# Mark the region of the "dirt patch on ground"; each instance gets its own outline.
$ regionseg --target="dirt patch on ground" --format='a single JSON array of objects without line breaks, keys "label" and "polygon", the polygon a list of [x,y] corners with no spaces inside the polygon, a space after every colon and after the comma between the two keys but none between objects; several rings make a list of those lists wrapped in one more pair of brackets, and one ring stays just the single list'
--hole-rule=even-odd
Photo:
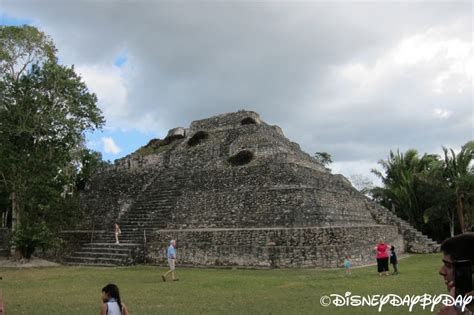
[{"label": "dirt patch on ground", "polygon": [[60,264],[53,262],[34,257],[28,260],[25,259],[21,260],[16,260],[12,258],[10,258],[0,257],[0,268],[22,268],[41,267],[45,267],[60,266]]}]

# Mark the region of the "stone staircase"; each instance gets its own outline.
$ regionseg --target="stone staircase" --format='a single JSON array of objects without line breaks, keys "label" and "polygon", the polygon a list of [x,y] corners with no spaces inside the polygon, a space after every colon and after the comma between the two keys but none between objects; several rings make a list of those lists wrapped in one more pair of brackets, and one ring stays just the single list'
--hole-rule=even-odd
[{"label": "stone staircase", "polygon": [[413,253],[431,253],[439,251],[440,245],[428,237],[424,235],[412,226],[406,221],[400,218],[395,214],[386,208],[368,199],[365,204],[375,220],[379,224],[383,224],[394,225],[398,227],[399,231],[403,236],[406,243],[406,251]]},{"label": "stone staircase", "polygon": [[171,219],[172,212],[176,205],[177,200],[181,193],[181,188],[185,179],[183,176],[171,171],[160,173],[142,192],[131,207],[128,212],[118,219],[118,223],[121,229],[120,244],[115,244],[115,238],[112,232],[100,237],[93,242],[84,244],[80,249],[66,259],[66,264],[75,265],[112,266],[131,265],[142,261],[145,256],[146,244],[146,238],[155,230],[166,228]]}]

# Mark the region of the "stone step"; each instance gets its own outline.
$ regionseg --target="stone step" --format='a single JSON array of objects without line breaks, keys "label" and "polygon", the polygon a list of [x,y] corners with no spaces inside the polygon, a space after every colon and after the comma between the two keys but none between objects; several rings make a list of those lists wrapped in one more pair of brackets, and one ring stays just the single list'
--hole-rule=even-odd
[{"label": "stone step", "polygon": [[130,228],[134,228],[146,226],[150,226],[151,227],[157,225],[164,224],[165,222],[164,220],[154,221],[139,220],[141,221],[136,220],[138,221],[131,221],[127,223],[123,223],[121,226],[120,224],[121,228],[122,232],[123,232]]},{"label": "stone step", "polygon": [[85,242],[84,247],[109,248],[113,248],[132,249],[141,246],[141,244],[139,243],[116,244],[113,242],[107,243],[109,242],[95,242],[91,243],[86,243]]},{"label": "stone step", "polygon": [[158,229],[162,229],[167,225],[163,223],[164,224],[149,224],[143,225],[135,224],[131,224],[123,227],[122,232],[122,234],[118,237],[123,237],[131,232],[134,233],[141,232],[139,233],[143,234],[143,231],[150,231]]},{"label": "stone step", "polygon": [[129,257],[131,253],[124,253],[126,254],[118,253],[107,253],[100,250],[96,250],[98,251],[81,251],[75,252],[73,256],[76,257],[103,257],[110,258],[125,259]]},{"label": "stone step", "polygon": [[128,255],[131,253],[131,249],[125,248],[116,248],[98,247],[88,246],[84,246],[79,250],[87,252],[97,252],[99,251],[103,253],[118,254]]},{"label": "stone step", "polygon": [[154,192],[143,195],[141,196],[144,197],[139,199],[142,200],[154,200],[171,199],[175,198],[177,196],[181,195],[181,192],[177,192],[159,193],[152,193]]},{"label": "stone step", "polygon": [[121,221],[122,225],[123,223],[127,223],[127,221],[134,220],[144,219],[148,221],[149,220],[155,220],[155,221],[160,219],[160,217],[163,217],[167,215],[160,215],[156,213],[151,213],[147,215],[146,214],[138,215],[130,215],[129,217],[121,218],[119,221],[119,225]]},{"label": "stone step", "polygon": [[123,219],[132,216],[156,216],[167,215],[167,214],[172,212],[176,207],[169,207],[163,208],[165,207],[159,207],[152,206],[148,207],[138,208],[133,209],[121,218]]},{"label": "stone step", "polygon": [[65,264],[71,266],[76,266],[81,267],[79,266],[88,267],[117,267],[117,265],[116,264],[112,264],[102,263],[101,264],[97,263],[77,262],[67,262],[66,260]]},{"label": "stone step", "polygon": [[174,205],[150,204],[145,205],[141,204],[136,204],[130,211],[129,213],[147,213],[151,211],[168,211],[174,209],[175,207]]},{"label": "stone step", "polygon": [[[142,247],[143,245],[144,240],[143,236],[139,236],[133,237],[135,236],[129,236],[131,237],[127,237],[127,239],[120,240],[120,244],[127,244],[140,242]],[[107,241],[107,239],[104,239],[104,241]],[[97,249],[94,250],[97,251]],[[147,237],[148,239],[148,236]]]},{"label": "stone step", "polygon": [[126,265],[130,263],[125,259],[119,258],[97,257],[86,257],[74,256],[70,256],[65,258],[68,263],[80,263],[97,264],[101,264],[120,265]]},{"label": "stone step", "polygon": [[168,210],[173,209],[176,207],[175,206],[171,204],[169,205],[151,203],[149,204],[135,204],[131,210],[130,209],[131,212],[129,213],[147,213],[151,210]]},{"label": "stone step", "polygon": [[[145,217],[141,217],[131,218],[127,220],[120,220],[119,223],[120,227],[132,224],[139,223],[148,222],[154,224],[159,222],[168,221],[170,217],[168,216],[153,217],[155,216],[147,218]],[[168,220],[164,220],[167,219],[168,219]]]},{"label": "stone step", "polygon": [[132,220],[125,223],[119,224],[122,231],[122,232],[127,230],[127,228],[135,228],[140,226],[147,225],[151,226],[163,224],[167,222],[169,220],[158,220],[154,219],[154,220]]},{"label": "stone step", "polygon": [[141,226],[144,224],[146,224],[151,226],[167,223],[165,222],[169,222],[169,219],[165,220],[165,218],[160,218],[162,219],[148,219],[150,220],[143,219],[139,220],[139,219],[127,221],[125,222],[119,223],[121,230],[126,230],[126,227],[132,227]]}]

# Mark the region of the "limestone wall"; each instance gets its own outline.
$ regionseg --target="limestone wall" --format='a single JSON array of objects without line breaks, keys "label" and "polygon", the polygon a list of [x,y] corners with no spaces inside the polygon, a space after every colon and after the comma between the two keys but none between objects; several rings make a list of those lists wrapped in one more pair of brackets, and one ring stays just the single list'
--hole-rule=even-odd
[{"label": "limestone wall", "polygon": [[398,232],[396,227],[379,225],[353,227],[301,228],[284,229],[280,228],[244,229],[208,229],[168,230],[156,231],[149,241],[148,255],[147,260],[157,263],[166,263],[166,248],[170,239],[177,239],[178,264],[191,265],[265,267],[342,267],[343,260],[346,255],[350,255],[354,266],[375,263],[375,253],[374,248],[377,242],[381,238],[403,252],[404,245],[402,236]]},{"label": "limestone wall", "polygon": [[82,224],[82,228],[94,229],[98,230],[112,228],[115,221],[119,219],[121,215],[128,211],[139,194],[146,189],[148,185],[156,175],[154,170],[143,168],[145,169],[127,170],[109,170],[96,174],[85,192],[81,196],[81,205],[86,215],[85,220]]},{"label": "limestone wall", "polygon": [[193,132],[200,130],[218,130],[233,129],[241,125],[242,120],[249,117],[252,118],[258,122],[260,122],[260,117],[258,113],[251,111],[237,111],[239,112],[217,115],[209,118],[193,121],[190,126],[190,131]]}]

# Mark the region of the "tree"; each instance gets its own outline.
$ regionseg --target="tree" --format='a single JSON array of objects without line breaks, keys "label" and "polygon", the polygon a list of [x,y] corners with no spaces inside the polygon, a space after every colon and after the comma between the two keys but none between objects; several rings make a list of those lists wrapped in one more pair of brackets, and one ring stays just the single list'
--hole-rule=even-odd
[{"label": "tree", "polygon": [[385,174],[377,170],[371,171],[382,180],[384,187],[373,188],[372,193],[374,198],[387,207],[394,210],[397,214],[406,219],[417,228],[421,229],[423,226],[425,209],[421,201],[418,197],[419,182],[417,176],[424,173],[429,172],[432,165],[437,159],[436,155],[430,155],[426,154],[420,158],[416,150],[410,149],[404,154],[398,151],[395,155],[391,150],[388,160],[379,160],[379,164],[383,167]]},{"label": "tree", "polygon": [[373,181],[368,177],[360,174],[354,174],[349,177],[349,178],[353,186],[360,192],[365,195],[366,195],[370,196],[371,192],[371,191],[374,187]]},{"label": "tree", "polygon": [[3,190],[8,192],[11,200],[13,229],[23,224],[22,231],[35,231],[27,226],[51,219],[51,213],[58,213],[64,198],[63,194],[65,187],[73,185],[76,177],[74,164],[77,158],[73,152],[78,152],[84,140],[84,131],[102,127],[104,121],[100,111],[96,104],[97,100],[96,96],[89,92],[85,84],[75,72],[73,67],[58,65],[54,56],[55,48],[45,35],[32,27],[24,26],[19,28],[11,27],[1,29],[1,41],[9,44],[1,50],[0,66],[11,71],[0,76],[0,182],[3,186]]},{"label": "tree", "polygon": [[325,167],[327,167],[333,162],[330,154],[326,152],[317,152],[314,154],[314,158],[318,161],[317,162],[321,164]]},{"label": "tree", "polygon": [[474,175],[470,171],[471,163],[474,158],[474,141],[471,141],[462,146],[461,151],[457,154],[455,154],[454,150],[443,147],[444,157],[444,176],[448,186],[455,193],[456,203],[456,208],[460,231],[464,233],[466,229],[465,214],[466,200],[472,196],[474,189]]},{"label": "tree", "polygon": [[[409,220],[411,224],[429,234],[438,240],[443,240],[449,232],[452,237],[457,231],[462,233],[474,229],[474,174],[472,170],[472,162],[474,158],[474,142],[470,141],[463,146],[457,155],[452,149],[447,149],[443,147],[444,157],[442,158],[437,155],[425,154],[420,158],[416,150],[409,150],[404,154],[399,152],[395,154],[391,151],[388,160],[378,162],[383,167],[384,173],[373,169],[375,174],[381,178],[384,186],[372,189],[372,194],[374,198],[385,206],[392,209],[401,217]],[[457,220],[460,225],[455,225]]]},{"label": "tree", "polygon": [[57,60],[56,55],[57,50],[51,38],[34,27],[25,25],[21,27],[9,26],[0,26],[0,74],[11,76],[14,80],[18,80],[20,76],[26,72],[31,65],[35,64],[41,64],[45,62],[49,62],[56,63]]},{"label": "tree", "polygon": [[103,167],[110,165],[110,164],[103,160],[100,152],[93,151],[86,148],[82,148],[80,154],[80,164],[78,167],[78,173],[77,173],[75,185],[78,190],[84,190],[93,173],[97,170]]}]

